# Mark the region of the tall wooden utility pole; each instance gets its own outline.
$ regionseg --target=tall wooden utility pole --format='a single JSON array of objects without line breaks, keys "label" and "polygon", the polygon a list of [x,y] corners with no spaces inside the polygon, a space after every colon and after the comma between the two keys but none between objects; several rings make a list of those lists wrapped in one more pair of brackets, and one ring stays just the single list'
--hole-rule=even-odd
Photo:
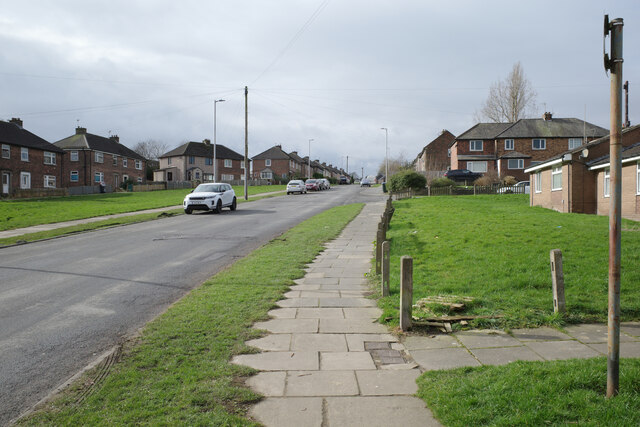
[{"label": "tall wooden utility pole", "polygon": [[248,201],[248,187],[249,173],[248,144],[248,88],[249,87],[245,86],[245,150],[244,161],[245,169],[244,192],[244,199]]},{"label": "tall wooden utility pole", "polygon": [[609,398],[617,395],[619,391],[619,358],[620,336],[620,300],[621,222],[621,175],[622,89],[622,69],[623,57],[622,53],[623,29],[623,18],[618,18],[609,22],[607,14],[605,15],[604,26],[604,36],[611,35],[610,60],[605,53],[605,68],[611,72],[610,99],[610,169],[611,192],[609,220],[609,274],[608,297],[608,344],[607,367],[607,389],[606,396]]}]

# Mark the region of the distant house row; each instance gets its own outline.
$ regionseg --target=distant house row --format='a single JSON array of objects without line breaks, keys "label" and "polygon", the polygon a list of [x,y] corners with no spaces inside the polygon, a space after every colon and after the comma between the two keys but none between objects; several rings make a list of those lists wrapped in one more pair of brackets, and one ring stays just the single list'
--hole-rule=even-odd
[{"label": "distant house row", "polygon": [[147,160],[119,142],[118,136],[104,137],[88,133],[86,128],[78,127],[75,134],[52,144],[40,137],[24,129],[22,120],[14,118],[9,121],[0,121],[0,141],[2,148],[2,154],[0,160],[0,172],[2,176],[2,195],[7,196],[28,195],[39,190],[71,189],[98,185],[101,183],[114,188],[127,181],[142,183],[146,182],[145,172]]}]

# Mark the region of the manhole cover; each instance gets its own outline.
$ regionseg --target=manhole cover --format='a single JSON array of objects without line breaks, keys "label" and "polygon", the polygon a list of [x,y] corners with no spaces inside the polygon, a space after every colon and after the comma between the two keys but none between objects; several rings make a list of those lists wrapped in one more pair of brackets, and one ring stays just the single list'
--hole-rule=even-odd
[{"label": "manhole cover", "polygon": [[369,352],[377,366],[383,365],[400,364],[406,363],[401,351],[391,349],[391,342],[364,342],[365,350]]}]

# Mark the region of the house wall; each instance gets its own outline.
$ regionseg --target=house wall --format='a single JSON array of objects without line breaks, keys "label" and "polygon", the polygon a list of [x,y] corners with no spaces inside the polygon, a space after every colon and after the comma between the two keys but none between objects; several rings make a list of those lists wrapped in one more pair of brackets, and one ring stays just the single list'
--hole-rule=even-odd
[{"label": "house wall", "polygon": [[[624,218],[640,221],[640,195],[637,194],[637,162],[623,164],[622,172],[621,193],[621,216]],[[604,197],[604,169],[599,169],[596,176],[597,206],[597,215],[609,215],[611,197]]]},{"label": "house wall", "polygon": [[508,163],[509,159],[499,159],[498,164],[498,173],[500,177],[509,176],[513,176],[516,180],[520,181],[524,181],[529,179],[529,175],[523,171],[531,165],[531,159],[524,158],[523,161],[524,166],[523,169],[508,169]]},{"label": "house wall", "polygon": [[[103,152],[103,163],[96,162],[95,157],[95,151],[91,150],[79,150],[69,149],[65,155],[68,160],[67,167],[65,167],[65,185],[69,187],[96,185],[94,179],[95,173],[102,172],[104,177],[105,184],[114,188],[124,182],[124,176],[137,183],[139,178],[141,178],[141,183],[146,183],[146,161],[141,161],[141,169],[136,169],[135,164],[135,159],[117,155],[117,165],[113,164],[113,154]],[[78,161],[71,161],[69,151],[78,151]],[[78,181],[74,182],[71,181],[71,171],[78,171]],[[127,165],[125,168],[123,160],[127,158]]]},{"label": "house wall", "polygon": [[56,165],[44,165],[44,151],[33,148],[28,148],[29,160],[25,162],[21,160],[21,146],[3,143],[9,145],[10,155],[9,159],[0,158],[0,171],[10,173],[9,190],[10,194],[20,189],[20,172],[28,172],[31,176],[31,189],[44,189],[44,175],[56,176],[56,188],[64,188],[64,179],[63,175],[64,163],[67,157],[62,153],[56,153]]},{"label": "house wall", "polygon": [[[282,177],[286,175],[286,178],[290,176],[289,159],[271,159],[271,166],[265,166],[266,159],[254,159],[253,164],[254,178],[259,179],[260,177],[260,172],[267,168],[272,170],[274,174],[278,175]],[[305,171],[306,174],[306,168]]]},{"label": "house wall", "polygon": [[542,207],[555,210],[559,212],[569,212],[569,187],[568,183],[569,165],[562,165],[562,189],[553,191],[551,189],[552,182],[551,169],[545,169],[540,171],[541,175],[541,182],[542,192],[536,193],[534,173],[530,174],[531,187],[530,196],[530,205]]},{"label": "house wall", "polygon": [[460,169],[458,159],[458,142],[456,142],[452,145],[451,150],[450,165],[450,169]]},{"label": "house wall", "polygon": [[[173,156],[171,157],[165,157],[159,159],[159,169],[172,169],[172,172],[174,172],[172,181],[186,181],[186,176],[185,167],[188,160],[183,156]],[[169,159],[171,159],[171,164],[169,164]]]}]

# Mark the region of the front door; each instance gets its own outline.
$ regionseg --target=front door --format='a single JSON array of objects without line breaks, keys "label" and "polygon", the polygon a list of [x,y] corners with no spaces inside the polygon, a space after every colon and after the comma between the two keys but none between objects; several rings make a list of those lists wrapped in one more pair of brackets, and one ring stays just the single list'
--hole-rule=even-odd
[{"label": "front door", "polygon": [[7,172],[3,172],[2,175],[2,193],[5,194],[9,194],[10,182],[10,174]]}]

